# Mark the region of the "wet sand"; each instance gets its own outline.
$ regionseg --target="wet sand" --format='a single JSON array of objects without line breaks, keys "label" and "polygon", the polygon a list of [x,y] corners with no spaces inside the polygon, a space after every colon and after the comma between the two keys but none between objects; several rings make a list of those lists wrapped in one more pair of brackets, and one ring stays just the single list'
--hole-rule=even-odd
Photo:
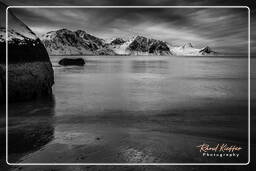
[{"label": "wet sand", "polygon": [[[161,111],[161,114],[155,115],[157,111],[150,111],[153,113],[142,114],[128,113],[124,114],[117,111],[108,111],[105,116],[67,116],[54,118],[53,124],[55,126],[53,131],[49,125],[49,120],[45,117],[30,117],[29,119],[19,118],[10,122],[15,126],[10,126],[9,134],[9,138],[16,137],[26,132],[21,141],[9,144],[9,149],[20,148],[14,152],[27,151],[26,147],[33,143],[34,145],[32,152],[25,154],[20,158],[13,154],[9,155],[9,162],[34,163],[133,163],[183,163],[228,162],[247,162],[247,119],[246,112],[242,118],[240,113],[248,110],[246,106],[232,105],[233,110],[226,111],[227,105],[223,106],[211,104],[205,109],[187,109],[168,111]],[[238,145],[243,148],[239,158],[222,157],[224,158],[203,157],[196,146],[203,143],[212,144],[225,143]],[[16,126],[20,128],[18,132],[15,128]],[[19,122],[18,126],[15,122]]]}]

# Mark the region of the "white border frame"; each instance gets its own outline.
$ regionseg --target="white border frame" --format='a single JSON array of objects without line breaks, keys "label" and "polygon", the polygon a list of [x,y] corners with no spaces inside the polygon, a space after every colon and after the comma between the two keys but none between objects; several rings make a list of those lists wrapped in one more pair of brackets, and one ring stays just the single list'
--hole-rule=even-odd
[{"label": "white border frame", "polygon": [[[83,165],[249,165],[250,161],[250,106],[250,53],[250,8],[247,6],[8,6],[6,9],[6,163],[11,166],[30,165]],[[123,9],[130,8],[202,8],[200,9],[207,8],[247,8],[248,12],[248,162],[244,163],[9,163],[8,160],[8,10],[12,8],[41,8],[39,9],[46,8],[100,8],[125,8]]]}]

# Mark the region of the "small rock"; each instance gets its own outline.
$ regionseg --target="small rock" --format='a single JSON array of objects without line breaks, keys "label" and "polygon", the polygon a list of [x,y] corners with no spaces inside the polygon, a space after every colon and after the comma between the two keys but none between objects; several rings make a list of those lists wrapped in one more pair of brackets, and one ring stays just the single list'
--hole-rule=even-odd
[{"label": "small rock", "polygon": [[58,63],[61,65],[65,66],[72,65],[82,66],[86,63],[85,62],[83,58],[69,59],[71,58],[65,58],[61,59]]}]

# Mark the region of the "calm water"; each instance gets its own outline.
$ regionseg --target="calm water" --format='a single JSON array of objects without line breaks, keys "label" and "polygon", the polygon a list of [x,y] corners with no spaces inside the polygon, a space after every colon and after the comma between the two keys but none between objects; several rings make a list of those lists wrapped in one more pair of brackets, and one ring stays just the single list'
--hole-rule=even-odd
[{"label": "calm water", "polygon": [[201,58],[189,57],[157,57],[153,56],[147,57],[128,57],[123,56],[119,57],[86,57],[87,63],[85,67],[59,67],[56,62],[60,57],[53,57],[53,63],[55,71],[55,81],[54,92],[56,100],[56,115],[61,115],[80,114],[82,111],[84,115],[91,115],[100,114],[106,110],[139,111],[164,110],[181,106],[198,106],[206,104],[213,101],[216,102],[225,100],[228,103],[230,99],[236,101],[246,100],[248,95],[247,81],[248,79],[248,69],[247,65],[248,61],[243,58],[217,58],[205,57]]},{"label": "calm water", "polygon": [[[9,109],[9,146],[10,160],[15,161],[27,161],[22,156],[33,155],[27,160],[33,162],[32,158],[37,162],[43,160],[37,152],[43,149],[52,148],[52,144],[64,144],[68,146],[63,149],[69,150],[75,145],[95,144],[94,140],[97,134],[105,136],[107,144],[111,141],[116,146],[107,148],[120,152],[128,150],[115,149],[121,144],[119,140],[125,141],[130,148],[132,144],[141,144],[148,138],[162,139],[160,141],[150,140],[153,150],[163,145],[163,151],[183,142],[185,138],[181,136],[174,137],[178,142],[163,138],[172,133],[179,133],[197,136],[192,143],[186,145],[191,154],[198,155],[197,151],[190,151],[205,137],[213,138],[223,142],[224,140],[241,142],[246,145],[247,135],[248,60],[244,58],[212,57],[169,57],[149,56],[145,57],[115,56],[100,57],[92,56],[84,58],[87,62],[85,66],[59,66],[58,61],[64,57],[56,56],[51,57],[55,74],[55,83],[53,87],[53,98],[49,100],[10,104]],[[187,157],[191,155],[182,158],[169,156],[165,158],[157,157],[158,153],[152,153],[152,159],[158,159],[162,161],[177,161],[193,162],[198,156]],[[137,143],[122,139],[139,133],[145,137],[140,142],[137,136]],[[152,162],[145,158],[133,161],[126,157],[123,162]],[[252,69],[252,82],[255,81],[256,72]],[[252,86],[252,97],[256,97],[255,90]],[[109,160],[116,162],[116,158],[109,157]],[[178,155],[169,150],[169,154]],[[133,148],[138,150],[138,146],[134,145]],[[179,147],[182,151],[185,145]],[[168,131],[166,136],[161,134]],[[253,59],[252,66],[256,63]],[[49,156],[49,151],[44,154]],[[97,155],[96,159],[102,160]],[[70,162],[71,156],[66,162]],[[93,156],[89,160],[93,162]],[[64,161],[55,160],[59,163]],[[156,129],[159,133],[155,134]],[[115,153],[111,150],[110,154]]]}]

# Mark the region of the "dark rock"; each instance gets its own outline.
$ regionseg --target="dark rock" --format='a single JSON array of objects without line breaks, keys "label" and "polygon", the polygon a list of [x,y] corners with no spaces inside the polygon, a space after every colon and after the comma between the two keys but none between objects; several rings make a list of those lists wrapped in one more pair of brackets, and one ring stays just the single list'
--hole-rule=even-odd
[{"label": "dark rock", "polygon": [[[11,102],[29,100],[44,96],[52,96],[52,86],[54,83],[54,77],[52,65],[49,58],[48,54],[44,46],[38,37],[21,21],[9,10],[8,41],[8,101]],[[5,102],[5,98],[6,68],[6,61],[5,50],[6,46],[5,37],[5,33],[6,31],[4,23],[1,23],[0,28],[0,99],[0,103]],[[0,2],[1,11],[5,9],[7,6]],[[1,13],[1,18],[3,18],[4,13]]]},{"label": "dark rock", "polygon": [[207,46],[201,50],[200,51],[200,52],[204,52],[209,53],[212,51],[210,47]]},{"label": "dark rock", "polygon": [[85,63],[84,59],[80,58],[72,59],[68,58],[65,58],[61,59],[58,63],[61,65],[65,66],[72,65],[83,66]]},{"label": "dark rock", "polygon": [[201,55],[217,55],[217,52],[213,51],[210,47],[206,46],[206,47],[200,50],[199,52],[203,54]]},{"label": "dark rock", "polygon": [[154,40],[151,40],[149,49],[149,53],[156,53],[162,55],[165,53],[169,53],[170,51],[170,50],[166,43],[162,41],[156,40],[152,39]]},{"label": "dark rock", "polygon": [[48,97],[52,95],[52,86],[54,83],[54,79],[52,66],[50,62],[38,62],[34,61],[36,62],[21,63],[11,64],[8,65],[8,101],[11,102],[29,100],[44,97]]},{"label": "dark rock", "polygon": [[117,38],[110,42],[111,45],[121,45],[126,42],[121,38]]},{"label": "dark rock", "polygon": [[148,39],[145,37],[141,36],[137,36],[129,46],[128,49],[132,51],[147,52],[149,48],[148,47]]},{"label": "dark rock", "polygon": [[166,42],[158,40],[152,39],[147,38],[142,36],[137,36],[130,44],[128,47],[128,51],[129,50],[132,52],[140,52],[157,55],[170,55],[171,53],[169,48]]}]

